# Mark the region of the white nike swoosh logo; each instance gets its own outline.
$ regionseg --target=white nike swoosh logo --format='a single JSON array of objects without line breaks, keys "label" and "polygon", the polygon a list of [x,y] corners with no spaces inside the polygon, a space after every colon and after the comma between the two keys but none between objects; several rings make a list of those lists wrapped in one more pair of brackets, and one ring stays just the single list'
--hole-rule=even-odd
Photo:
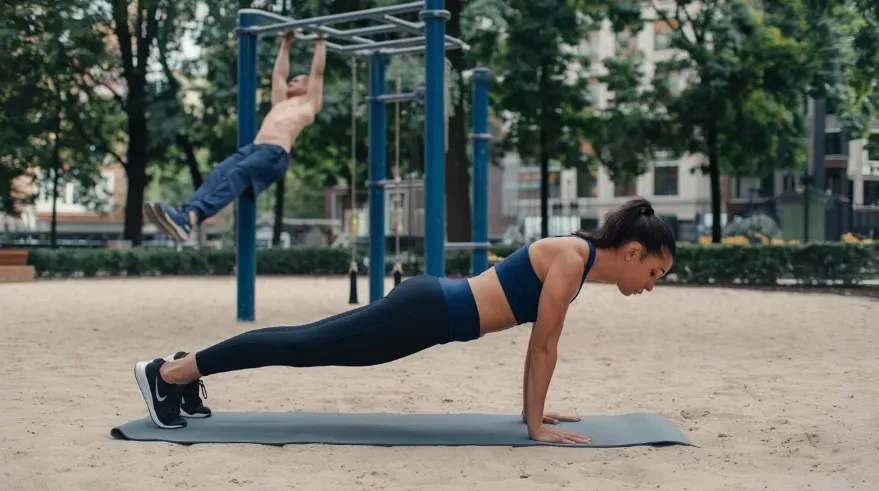
[{"label": "white nike swoosh logo", "polygon": [[165,400],[167,396],[163,397],[159,395],[158,388],[158,375],[156,378],[156,392],[155,394],[158,401],[161,402]]}]

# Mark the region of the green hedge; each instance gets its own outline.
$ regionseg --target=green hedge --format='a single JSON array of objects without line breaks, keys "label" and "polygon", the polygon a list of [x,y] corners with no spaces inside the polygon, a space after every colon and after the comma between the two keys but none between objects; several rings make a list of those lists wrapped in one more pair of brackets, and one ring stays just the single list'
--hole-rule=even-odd
[{"label": "green hedge", "polygon": [[853,284],[865,279],[876,279],[879,275],[879,246],[841,243],[823,243],[819,244],[775,246],[765,245],[690,245],[679,247],[675,264],[667,281],[686,284],[733,284],[774,285],[779,280],[795,280],[801,283],[838,282]]},{"label": "green hedge", "polygon": [[[793,279],[804,283],[832,281],[853,284],[864,279],[879,277],[879,246],[827,242],[823,244],[774,246],[754,245],[679,245],[676,262],[668,278],[662,281],[687,284],[740,284],[773,285],[780,279]],[[235,250],[148,248],[128,250],[112,249],[38,249],[30,251],[29,262],[41,277],[106,276],[205,275],[232,275],[235,270]],[[288,249],[258,249],[257,254],[257,273],[261,275],[341,275],[348,273],[351,253],[345,249],[322,247],[296,247]],[[446,257],[446,275],[469,275],[470,254],[462,251],[449,251]],[[423,258],[417,257],[415,261],[404,261],[404,275],[423,273]],[[493,249],[492,253],[503,258],[513,251],[512,247],[500,246]],[[360,275],[368,273],[361,254],[358,258]],[[385,271],[390,274],[393,264],[385,264]]]}]

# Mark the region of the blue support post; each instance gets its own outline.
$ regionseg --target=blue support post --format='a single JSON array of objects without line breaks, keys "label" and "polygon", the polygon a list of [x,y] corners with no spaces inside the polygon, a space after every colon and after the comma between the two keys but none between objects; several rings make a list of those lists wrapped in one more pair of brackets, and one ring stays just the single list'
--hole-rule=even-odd
[{"label": "blue support post", "polygon": [[450,13],[444,9],[445,0],[426,0],[425,8],[419,15],[425,24],[426,36],[426,51],[425,132],[426,136],[425,153],[425,263],[427,274],[438,277],[444,276],[445,270],[444,252],[445,246],[445,103],[444,99],[445,83],[445,22],[450,18]]},{"label": "blue support post", "polygon": [[[236,203],[236,246],[237,296],[237,321],[255,321],[256,227],[256,207],[255,198],[252,192],[241,194]],[[242,33],[239,39],[238,68],[238,144],[239,148],[251,143],[256,135],[257,46],[258,40],[255,34]],[[258,21],[258,15],[243,12],[239,17],[239,27],[245,28],[255,25]]]},{"label": "blue support post", "polygon": [[385,211],[384,190],[380,181],[386,180],[386,103],[378,99],[384,92],[386,81],[386,56],[376,51],[370,58],[369,111],[369,265],[369,289],[370,303],[381,299],[384,295],[385,263]]},{"label": "blue support post", "polygon": [[[491,137],[488,131],[488,99],[489,85],[492,80],[492,75],[489,69],[482,67],[473,70],[473,99],[472,104],[473,116],[473,194],[472,241],[478,243],[488,243],[488,143]],[[488,269],[488,250],[484,248],[477,248],[472,251],[472,275],[476,276]]]}]

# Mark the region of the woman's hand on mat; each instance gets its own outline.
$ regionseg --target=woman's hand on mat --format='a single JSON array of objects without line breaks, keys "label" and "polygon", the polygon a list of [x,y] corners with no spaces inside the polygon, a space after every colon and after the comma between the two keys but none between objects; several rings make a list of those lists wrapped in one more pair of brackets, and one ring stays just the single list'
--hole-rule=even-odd
[{"label": "woman's hand on mat", "polygon": [[[571,416],[561,415],[557,413],[545,413],[542,422],[545,424],[558,424],[561,422],[577,422],[581,421],[581,418],[575,416]],[[522,416],[523,422],[527,422],[525,417],[525,413],[523,411]]]},{"label": "woman's hand on mat", "polygon": [[554,443],[579,444],[587,444],[591,442],[591,438],[582,435],[553,428],[543,425],[541,425],[531,436],[532,440]]},{"label": "woman's hand on mat", "polygon": [[575,416],[571,416],[561,415],[557,413],[546,413],[543,417],[543,423],[548,424],[558,424],[561,422],[577,422],[581,421],[581,418]]}]

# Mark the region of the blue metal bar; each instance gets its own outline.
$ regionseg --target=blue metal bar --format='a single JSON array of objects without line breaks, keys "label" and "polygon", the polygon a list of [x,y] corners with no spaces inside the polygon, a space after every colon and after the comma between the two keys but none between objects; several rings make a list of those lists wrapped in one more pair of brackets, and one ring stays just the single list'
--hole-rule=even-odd
[{"label": "blue metal bar", "polygon": [[444,9],[444,0],[427,0],[425,8],[420,14],[420,19],[425,22],[426,34],[426,84],[425,131],[426,135],[425,152],[425,257],[426,274],[443,278],[445,271],[444,245],[445,241],[445,103],[444,99],[445,83],[445,23],[450,16],[449,12]]},{"label": "blue metal bar", "polygon": [[385,261],[385,197],[384,188],[378,183],[386,179],[386,106],[384,102],[377,100],[379,96],[383,95],[386,83],[386,56],[376,52],[371,58],[370,64],[369,103],[369,249],[369,288],[370,304],[384,297]]},{"label": "blue metal bar", "polygon": [[[479,136],[488,134],[488,99],[489,85],[492,80],[492,75],[489,69],[482,67],[475,69],[473,73],[473,99],[472,104],[473,116],[473,195],[472,240],[477,243],[488,243],[488,140]],[[472,251],[472,275],[476,276],[488,269],[488,250],[484,248],[477,248]]]},{"label": "blue metal bar", "polygon": [[[256,206],[254,194],[251,192],[242,194],[236,201],[236,253],[237,291],[237,321],[255,321],[256,234]],[[244,34],[239,39],[238,68],[238,144],[239,148],[251,143],[256,135],[257,46],[258,40],[254,34]],[[239,16],[239,27],[245,28],[257,23],[258,15],[244,13]]]}]

